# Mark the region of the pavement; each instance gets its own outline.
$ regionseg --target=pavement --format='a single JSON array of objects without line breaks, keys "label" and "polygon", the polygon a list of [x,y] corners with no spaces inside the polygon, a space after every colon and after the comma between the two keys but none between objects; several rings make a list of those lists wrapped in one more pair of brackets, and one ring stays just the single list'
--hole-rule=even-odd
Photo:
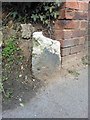
[{"label": "pavement", "polygon": [[38,91],[36,96],[29,102],[23,107],[19,107],[15,109],[11,110],[3,111],[3,118],[88,118],[88,71],[87,67],[79,71],[80,75],[79,74],[78,79],[76,79],[73,77],[67,76],[63,76],[63,77],[59,75],[55,78],[52,80],[48,80],[50,81],[48,85],[44,87],[43,87]]}]

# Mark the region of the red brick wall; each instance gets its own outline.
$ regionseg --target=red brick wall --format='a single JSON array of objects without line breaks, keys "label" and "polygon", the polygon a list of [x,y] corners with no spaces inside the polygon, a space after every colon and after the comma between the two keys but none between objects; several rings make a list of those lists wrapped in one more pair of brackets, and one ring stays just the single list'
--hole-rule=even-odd
[{"label": "red brick wall", "polygon": [[72,59],[75,55],[76,58],[77,55],[81,56],[79,55],[85,52],[83,51],[86,51],[85,47],[88,36],[88,3],[87,1],[82,2],[80,1],[74,0],[74,2],[64,2],[63,6],[61,6],[59,12],[59,16],[57,20],[55,22],[55,38],[60,41],[61,45],[61,50],[62,62]]}]

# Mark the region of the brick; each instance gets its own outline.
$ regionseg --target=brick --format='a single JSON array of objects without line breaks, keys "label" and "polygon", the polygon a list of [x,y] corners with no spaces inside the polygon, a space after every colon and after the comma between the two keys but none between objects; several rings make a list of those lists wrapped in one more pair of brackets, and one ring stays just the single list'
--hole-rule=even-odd
[{"label": "brick", "polygon": [[85,36],[85,41],[88,41],[88,36],[89,35]]},{"label": "brick", "polygon": [[74,38],[79,37],[81,37],[87,35],[87,30],[64,30],[64,39]]},{"label": "brick", "polygon": [[90,41],[90,35],[89,32],[90,34],[90,29],[88,29],[88,37]]},{"label": "brick", "polygon": [[90,29],[88,29],[88,35],[90,35]]},{"label": "brick", "polygon": [[86,55],[84,52],[80,52],[78,53],[70,54],[70,55],[62,57],[62,65],[64,65],[65,67],[66,63],[68,66],[69,62],[71,66],[71,62],[73,64],[75,64],[75,60],[79,61],[79,59],[80,61],[82,57]]},{"label": "brick", "polygon": [[88,35],[88,41],[90,41],[90,35]]},{"label": "brick", "polygon": [[89,34],[88,32],[88,28],[86,28],[85,31],[85,36]]},{"label": "brick", "polygon": [[[90,41],[88,41],[88,47],[90,47]],[[90,51],[90,48],[89,49]]]},{"label": "brick", "polygon": [[87,31],[88,30],[70,30],[64,29],[62,30],[56,30],[54,31],[55,37],[55,39],[59,40],[62,39],[69,39],[73,38],[80,37],[84,36],[88,34]]},{"label": "brick", "polygon": [[86,29],[88,26],[88,22],[85,20],[81,20],[80,28],[82,29]]},{"label": "brick", "polygon": [[76,20],[57,20],[55,23],[55,29],[60,29],[58,30],[63,29],[78,29],[80,24],[80,21]]},{"label": "brick", "polygon": [[83,45],[79,45],[77,46],[71,47],[71,54],[77,53],[83,50],[84,48],[84,46]]},{"label": "brick", "polygon": [[85,41],[84,48],[86,50],[88,50],[88,41]]},{"label": "brick", "polygon": [[84,45],[79,45],[78,48],[79,53],[80,52],[84,50]]},{"label": "brick", "polygon": [[77,39],[70,39],[68,40],[63,40],[63,42],[61,42],[61,47],[64,48],[70,47],[73,46],[78,45],[79,40]]},{"label": "brick", "polygon": [[88,3],[83,1],[79,2],[78,1],[79,9],[80,10],[84,10],[82,11],[88,10]]},{"label": "brick", "polygon": [[66,56],[70,54],[70,48],[64,48],[66,49],[61,49],[61,54],[62,58],[64,56]]},{"label": "brick", "polygon": [[89,0],[88,6],[88,10],[90,10],[90,2]]},{"label": "brick", "polygon": [[84,44],[85,42],[85,37],[81,37],[80,39],[79,37],[79,44]]},{"label": "brick", "polygon": [[[81,2],[82,1],[88,3],[90,0],[77,0],[77,2]],[[72,2],[72,0],[66,0],[66,2]],[[75,2],[75,1],[74,0],[74,2]]]},{"label": "brick", "polygon": [[55,23],[54,28],[57,30],[63,30],[64,26],[63,28],[63,20],[56,20]]},{"label": "brick", "polygon": [[63,30],[64,34],[64,39],[68,39],[73,37],[73,30]]},{"label": "brick", "polygon": [[69,1],[65,2],[65,4],[63,5],[63,9],[65,6],[65,8],[78,9],[79,9],[79,8],[77,0],[73,0],[73,2],[67,2]]},{"label": "brick", "polygon": [[56,41],[57,40],[64,39],[64,34],[63,30],[55,30],[54,33]]},{"label": "brick", "polygon": [[81,21],[73,20],[67,20],[67,23],[64,28],[67,29],[78,29],[80,22]]},{"label": "brick", "polygon": [[62,9],[60,10],[60,14],[58,18],[59,19],[67,19],[80,20],[87,20],[88,18],[89,13],[85,11],[81,11],[73,9],[68,9],[64,8],[66,9]]},{"label": "brick", "polygon": [[90,20],[90,10],[88,10],[88,20]]},{"label": "brick", "polygon": [[78,45],[79,43],[79,38],[75,38],[73,39],[74,41],[74,45]]},{"label": "brick", "polygon": [[64,64],[69,62],[70,64],[70,62],[73,61],[75,62],[75,59],[77,54],[75,53],[76,54],[72,54],[67,56],[63,56],[62,59],[62,65],[66,65]]},{"label": "brick", "polygon": [[72,9],[68,9],[64,8],[66,9],[62,9],[60,10],[60,14],[58,18],[59,19],[73,19],[74,18],[77,11]]},{"label": "brick", "polygon": [[77,30],[73,31],[73,37],[81,37],[86,35],[86,30]]},{"label": "brick", "polygon": [[88,28],[90,28],[90,21],[88,21]]},{"label": "brick", "polygon": [[88,18],[88,12],[82,11],[79,11],[75,12],[75,14],[73,18],[73,19],[82,20],[87,20]]},{"label": "brick", "polygon": [[77,53],[78,51],[78,46],[73,46],[75,47],[71,47],[71,54]]}]

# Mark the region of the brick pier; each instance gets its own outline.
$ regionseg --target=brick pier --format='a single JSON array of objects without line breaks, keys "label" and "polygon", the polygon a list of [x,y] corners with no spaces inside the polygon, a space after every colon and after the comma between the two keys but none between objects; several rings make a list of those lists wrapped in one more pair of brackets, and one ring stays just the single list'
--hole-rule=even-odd
[{"label": "brick pier", "polygon": [[65,63],[70,62],[74,60],[75,60],[75,58],[79,59],[85,55],[86,55],[87,48],[88,34],[88,3],[89,5],[88,0],[86,1],[73,0],[73,2],[67,2],[69,1],[62,3],[64,4],[60,7],[59,12],[59,16],[57,20],[55,22],[55,38],[60,41],[61,45],[61,52],[62,60],[62,64]]}]

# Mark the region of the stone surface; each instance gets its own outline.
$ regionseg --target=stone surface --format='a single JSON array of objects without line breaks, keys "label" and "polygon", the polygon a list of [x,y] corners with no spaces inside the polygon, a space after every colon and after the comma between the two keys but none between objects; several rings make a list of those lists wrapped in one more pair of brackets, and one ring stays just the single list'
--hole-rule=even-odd
[{"label": "stone surface", "polygon": [[59,67],[61,63],[60,47],[60,42],[55,40],[53,40],[44,36],[43,36],[42,32],[34,32],[33,35],[33,48],[32,57],[33,55],[32,60],[32,69],[34,73],[38,74],[38,70],[39,72],[43,70],[43,67],[45,72],[45,68],[47,72],[48,70],[47,74],[50,70],[51,71],[53,72],[53,70],[59,68]]},{"label": "stone surface", "polygon": [[27,39],[31,38],[32,33],[34,30],[34,26],[33,28],[32,24],[28,23],[30,24],[21,24],[22,30],[21,29],[22,34],[22,38]]}]

